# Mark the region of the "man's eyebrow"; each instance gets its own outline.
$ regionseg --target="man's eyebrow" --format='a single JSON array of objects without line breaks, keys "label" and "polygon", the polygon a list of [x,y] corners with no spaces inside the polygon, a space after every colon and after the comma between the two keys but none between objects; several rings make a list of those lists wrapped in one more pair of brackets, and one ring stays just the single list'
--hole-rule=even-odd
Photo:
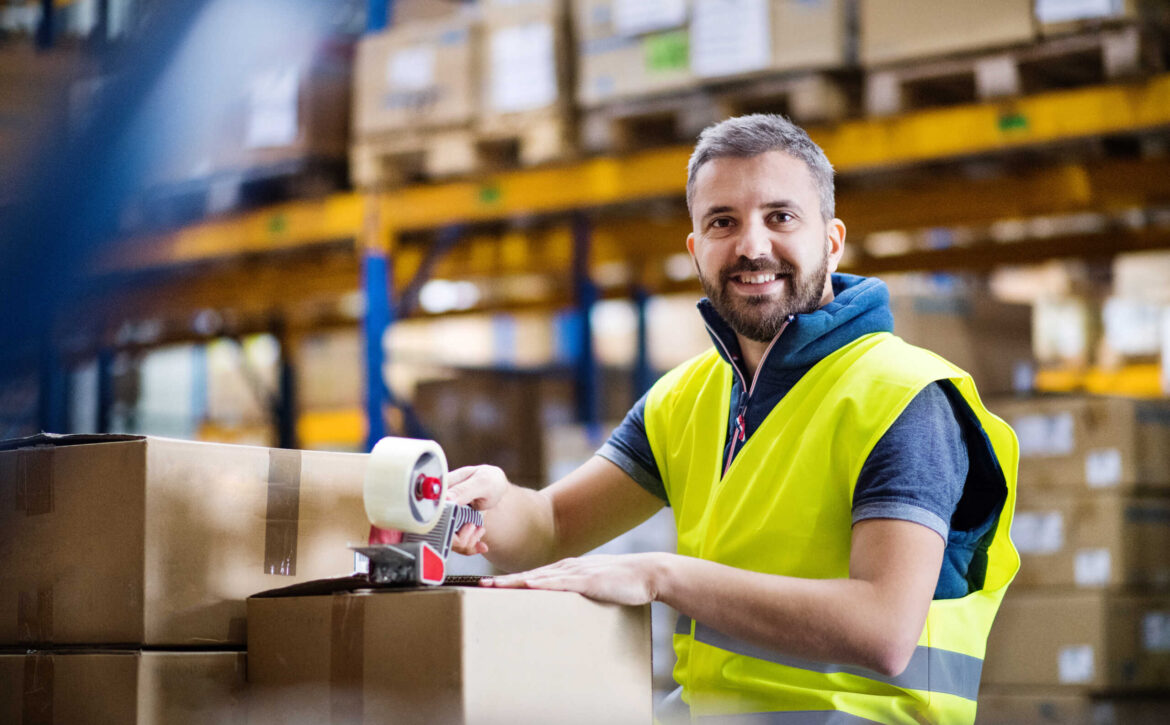
[{"label": "man's eyebrow", "polygon": [[730,212],[734,210],[732,206],[711,206],[703,216],[702,219],[705,219],[713,215]]},{"label": "man's eyebrow", "polygon": [[802,210],[801,206],[794,200],[781,199],[783,200],[772,201],[761,204],[760,208],[765,209],[792,209],[798,211]]}]

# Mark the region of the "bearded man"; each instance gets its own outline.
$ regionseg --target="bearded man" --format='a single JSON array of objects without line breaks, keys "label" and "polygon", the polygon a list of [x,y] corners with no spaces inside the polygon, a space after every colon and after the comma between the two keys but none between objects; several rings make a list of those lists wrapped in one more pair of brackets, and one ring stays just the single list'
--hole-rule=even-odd
[{"label": "bearded man", "polygon": [[[570,590],[599,600],[630,604],[663,601],[681,613],[674,637],[678,688],[658,709],[663,722],[714,716],[719,722],[816,723],[973,723],[985,642],[995,613],[1020,560],[1008,537],[1019,452],[1013,431],[983,407],[970,376],[937,356],[893,337],[888,291],[880,280],[836,273],[846,238],[845,224],[835,217],[833,170],[821,148],[784,117],[758,114],[727,120],[703,131],[688,166],[687,200],[694,227],[686,242],[707,297],[698,303],[714,347],[663,376],[633,408],[597,455],[562,480],[539,492],[512,486],[500,469],[479,465],[450,473],[451,498],[485,511],[485,526],[459,531],[457,551],[482,554],[511,574],[484,581],[487,586]],[[672,508],[678,530],[678,553],[580,556],[643,521],[665,505]]]}]

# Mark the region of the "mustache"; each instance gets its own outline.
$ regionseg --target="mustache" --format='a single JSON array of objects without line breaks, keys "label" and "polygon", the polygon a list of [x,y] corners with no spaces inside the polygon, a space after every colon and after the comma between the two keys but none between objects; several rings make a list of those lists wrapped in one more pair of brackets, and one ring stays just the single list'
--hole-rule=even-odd
[{"label": "mustache", "polygon": [[725,281],[738,274],[745,273],[755,273],[759,272],[772,273],[782,276],[794,276],[796,272],[795,266],[785,260],[751,259],[740,257],[736,262],[722,269],[720,273],[721,279]]}]

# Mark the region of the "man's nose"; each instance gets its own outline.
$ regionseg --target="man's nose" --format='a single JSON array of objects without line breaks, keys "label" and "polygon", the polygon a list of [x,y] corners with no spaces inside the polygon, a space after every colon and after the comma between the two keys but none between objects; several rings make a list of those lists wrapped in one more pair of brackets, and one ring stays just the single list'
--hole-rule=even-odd
[{"label": "man's nose", "polygon": [[753,259],[770,256],[771,250],[771,243],[766,225],[760,221],[754,219],[747,222],[742,229],[742,232],[737,239],[736,250],[737,255],[749,259]]}]

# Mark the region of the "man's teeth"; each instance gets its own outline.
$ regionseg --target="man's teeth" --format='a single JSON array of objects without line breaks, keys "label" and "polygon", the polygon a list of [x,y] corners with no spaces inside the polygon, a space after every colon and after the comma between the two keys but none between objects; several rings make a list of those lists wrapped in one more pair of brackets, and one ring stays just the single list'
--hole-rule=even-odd
[{"label": "man's teeth", "polygon": [[778,275],[774,274],[760,274],[756,275],[744,275],[740,277],[740,280],[745,283],[752,284],[763,284],[777,279]]}]

